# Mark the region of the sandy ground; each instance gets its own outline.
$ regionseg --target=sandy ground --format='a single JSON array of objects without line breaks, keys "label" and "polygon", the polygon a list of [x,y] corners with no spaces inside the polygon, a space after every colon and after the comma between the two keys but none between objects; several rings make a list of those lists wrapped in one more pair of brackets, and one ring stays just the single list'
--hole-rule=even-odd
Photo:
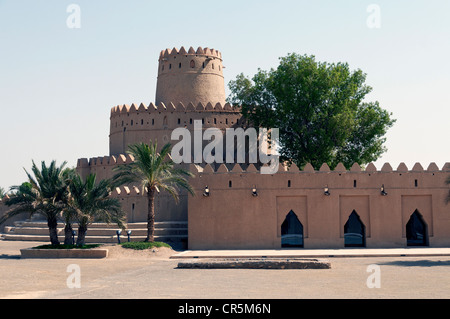
[{"label": "sandy ground", "polygon": [[[128,250],[114,245],[106,246],[109,250],[109,258],[99,259],[20,259],[20,248],[36,247],[37,243],[12,242],[0,241],[0,298],[17,299],[29,298],[48,299],[223,299],[301,299],[305,298],[320,299],[326,298],[337,299],[380,299],[416,298],[421,299],[450,298],[450,256],[390,257],[373,257],[329,258],[331,269],[284,270],[250,269],[181,269],[177,267],[179,260],[169,258],[179,252],[166,248],[143,251]],[[368,271],[374,265],[378,266],[380,271],[380,287],[370,288],[367,284],[372,272]],[[75,264],[80,270],[80,287],[68,287],[72,275],[70,271]]]},{"label": "sandy ground", "polygon": [[[111,244],[98,247],[108,249],[108,258],[98,259],[21,259],[20,249],[35,247],[43,243],[37,242],[26,242],[0,241],[0,294],[0,298],[8,299],[37,298],[46,298],[53,291],[57,291],[68,288],[67,281],[70,274],[71,265],[76,265],[80,267],[83,286],[87,283],[92,283],[101,278],[137,270],[156,262],[168,261],[170,256],[177,253],[177,251],[164,247],[145,250],[136,250],[124,248],[118,245]],[[69,288],[69,292],[77,292]],[[117,296],[121,296],[120,292]]]}]

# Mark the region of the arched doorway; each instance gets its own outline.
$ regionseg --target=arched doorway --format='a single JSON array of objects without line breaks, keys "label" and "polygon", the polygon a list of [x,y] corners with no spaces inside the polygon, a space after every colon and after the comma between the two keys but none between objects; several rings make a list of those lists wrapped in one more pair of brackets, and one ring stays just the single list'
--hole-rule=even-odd
[{"label": "arched doorway", "polygon": [[291,210],[287,215],[281,226],[281,246],[286,248],[293,247],[303,248],[304,245],[303,240],[303,226],[299,220],[296,214]]},{"label": "arched doorway", "polygon": [[406,225],[407,246],[428,246],[427,226],[418,210],[415,210]]},{"label": "arched doorway", "polygon": [[344,226],[344,239],[345,247],[365,247],[365,227],[356,211],[353,210]]}]

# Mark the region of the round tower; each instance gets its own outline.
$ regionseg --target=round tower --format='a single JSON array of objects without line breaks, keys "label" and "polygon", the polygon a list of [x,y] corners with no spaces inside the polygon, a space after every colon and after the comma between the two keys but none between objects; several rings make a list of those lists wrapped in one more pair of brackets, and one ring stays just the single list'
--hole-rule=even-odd
[{"label": "round tower", "polygon": [[196,51],[191,46],[187,52],[183,46],[179,51],[175,48],[161,51],[159,59],[158,73],[155,104],[159,105],[161,102],[167,105],[171,102],[176,105],[180,102],[187,106],[190,102],[196,105],[200,103],[204,104],[211,103],[214,105],[217,103],[225,104],[225,89],[223,71],[222,57],[219,51],[212,49],[199,47]]}]

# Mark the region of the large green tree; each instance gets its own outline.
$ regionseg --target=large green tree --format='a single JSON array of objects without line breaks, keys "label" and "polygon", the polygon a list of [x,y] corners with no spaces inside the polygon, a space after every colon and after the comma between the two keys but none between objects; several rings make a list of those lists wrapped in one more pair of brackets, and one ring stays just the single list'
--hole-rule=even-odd
[{"label": "large green tree", "polygon": [[128,153],[134,157],[134,161],[128,164],[122,165],[115,168],[116,173],[112,180],[115,186],[136,184],[140,184],[142,195],[146,194],[148,200],[147,223],[147,233],[146,242],[154,242],[155,215],[155,209],[154,205],[155,197],[160,191],[165,191],[172,195],[176,202],[179,198],[179,188],[184,189],[193,195],[194,191],[188,182],[187,178],[194,175],[190,172],[182,168],[176,167],[170,156],[171,144],[165,144],[158,153],[157,148],[157,143],[150,142],[150,145],[143,143],[138,143],[129,146]]},{"label": "large green tree", "polygon": [[259,70],[251,79],[242,74],[228,84],[231,92],[228,99],[230,103],[241,106],[243,116],[252,127],[279,128],[280,160],[293,162],[302,168],[308,162],[318,169],[324,162],[334,168],[340,161],[348,168],[354,163],[364,164],[374,161],[387,150],[384,146],[386,132],[396,121],[391,118],[392,114],[381,108],[378,102],[365,102],[365,98],[372,88],[365,84],[366,76],[361,70],[351,71],[347,63],[335,63],[317,62],[314,56],[290,54],[280,59],[279,67],[267,71]]},{"label": "large green tree", "polygon": [[46,217],[49,230],[50,241],[52,245],[59,245],[57,226],[58,217],[62,212],[65,206],[68,192],[68,180],[72,170],[65,168],[66,162],[62,163],[59,167],[54,160],[48,166],[42,160],[40,169],[33,160],[31,169],[32,174],[25,170],[28,178],[27,181],[18,186],[11,187],[12,192],[4,203],[12,208],[0,219],[0,224],[12,217],[21,213],[40,214]]}]

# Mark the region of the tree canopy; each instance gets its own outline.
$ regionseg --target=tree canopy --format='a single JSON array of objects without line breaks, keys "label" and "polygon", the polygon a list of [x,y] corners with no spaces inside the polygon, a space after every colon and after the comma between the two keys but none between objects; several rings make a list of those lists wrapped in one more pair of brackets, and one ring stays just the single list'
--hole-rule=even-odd
[{"label": "tree canopy", "polygon": [[73,173],[73,169],[65,168],[66,162],[63,162],[59,167],[54,160],[48,165],[42,160],[40,168],[33,160],[32,165],[32,174],[25,170],[28,180],[20,185],[11,187],[12,192],[10,198],[6,201],[6,205],[12,207],[7,213],[0,218],[0,224],[14,216],[23,213],[29,213],[30,216],[37,213],[43,215],[47,220],[50,238],[52,245],[59,245],[57,229],[57,222],[58,216],[65,206],[65,202],[67,198],[67,192],[68,182]]},{"label": "tree canopy", "polygon": [[85,243],[85,237],[89,225],[96,221],[106,222],[107,224],[114,223],[118,225],[121,229],[125,229],[125,223],[126,217],[122,209],[119,199],[110,196],[112,189],[110,180],[106,179],[97,182],[96,174],[89,174],[83,179],[79,174],[74,176],[69,185],[70,192],[66,210],[78,224],[78,232],[77,245],[82,247]]},{"label": "tree canopy", "polygon": [[335,63],[317,62],[314,56],[301,55],[293,53],[281,58],[278,68],[265,71],[260,69],[251,79],[241,73],[229,85],[231,92],[227,102],[242,106],[242,115],[252,127],[279,128],[280,160],[294,163],[301,168],[307,163],[311,163],[315,168],[319,168],[324,162],[331,167],[335,167],[341,161],[348,169],[355,162],[361,165],[377,160],[386,150],[384,145],[386,131],[395,123],[392,114],[381,108],[378,102],[365,102],[365,97],[373,89],[365,83],[367,75],[360,70],[351,71],[347,63]]}]

